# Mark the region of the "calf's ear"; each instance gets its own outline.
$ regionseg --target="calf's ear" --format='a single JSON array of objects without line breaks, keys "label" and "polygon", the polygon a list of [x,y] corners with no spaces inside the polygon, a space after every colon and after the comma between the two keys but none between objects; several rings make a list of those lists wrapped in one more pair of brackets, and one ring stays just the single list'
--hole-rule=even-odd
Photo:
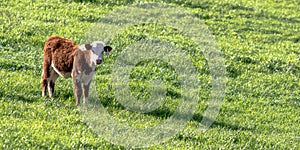
[{"label": "calf's ear", "polygon": [[112,49],[113,48],[109,46],[105,46],[104,49],[105,52],[110,52]]},{"label": "calf's ear", "polygon": [[88,44],[85,44],[85,48],[88,50],[91,50],[92,49],[92,45]]},{"label": "calf's ear", "polygon": [[105,51],[107,56],[111,53],[109,52],[113,49],[109,46],[105,46],[104,48],[104,52]]}]

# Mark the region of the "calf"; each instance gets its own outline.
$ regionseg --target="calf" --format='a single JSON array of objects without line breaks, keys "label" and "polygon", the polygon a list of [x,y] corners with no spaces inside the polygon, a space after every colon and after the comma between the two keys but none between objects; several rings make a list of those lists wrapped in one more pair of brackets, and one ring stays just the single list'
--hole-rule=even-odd
[{"label": "calf", "polygon": [[75,96],[76,100],[76,105],[79,105],[80,97],[82,94],[81,82],[84,84],[84,102],[86,102],[88,97],[87,90],[90,84],[92,78],[95,73],[96,65],[102,63],[103,59],[103,54],[104,50],[107,54],[113,49],[109,46],[104,46],[104,42],[94,42],[91,44],[86,44],[80,46],[76,44],[71,40],[57,36],[51,36],[46,40],[44,48],[44,56],[42,76],[42,96],[46,95],[47,88],[48,88],[49,96],[53,98],[55,83],[56,79],[60,76],[66,78],[73,78]]},{"label": "calf", "polygon": [[94,42],[91,44],[86,44],[79,46],[75,53],[73,67],[71,77],[72,75],[73,80],[75,97],[76,99],[76,103],[78,106],[83,92],[83,102],[86,103],[88,99],[88,94],[90,85],[94,75],[96,71],[96,65],[98,65],[102,63],[103,59],[103,56],[104,50],[108,56],[112,48],[108,46],[104,46],[104,43],[100,41],[96,41],[98,42]]}]

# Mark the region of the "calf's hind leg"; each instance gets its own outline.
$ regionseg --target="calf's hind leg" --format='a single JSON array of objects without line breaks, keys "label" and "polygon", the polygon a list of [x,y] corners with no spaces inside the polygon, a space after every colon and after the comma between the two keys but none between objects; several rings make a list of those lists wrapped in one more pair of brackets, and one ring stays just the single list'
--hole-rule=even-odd
[{"label": "calf's hind leg", "polygon": [[46,77],[43,77],[44,75],[44,73],[42,73],[42,79],[41,78],[42,86],[42,95],[43,97],[47,95],[46,94],[47,90],[46,92],[47,88],[48,82]]},{"label": "calf's hind leg", "polygon": [[44,58],[43,67],[41,79],[42,87],[42,96],[46,96],[47,88],[48,84],[48,80],[50,76],[50,63],[48,59]]}]

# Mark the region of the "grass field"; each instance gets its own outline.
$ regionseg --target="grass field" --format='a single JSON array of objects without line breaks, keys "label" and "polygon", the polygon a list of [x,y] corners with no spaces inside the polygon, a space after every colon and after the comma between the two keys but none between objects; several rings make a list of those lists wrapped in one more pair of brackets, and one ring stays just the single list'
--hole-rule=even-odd
[{"label": "grass field", "polygon": [[[123,30],[114,38],[108,42],[114,49],[111,56],[106,59],[103,65],[99,66],[95,79],[97,90],[102,92],[98,95],[101,102],[113,117],[122,123],[126,123],[137,128],[143,128],[156,125],[173,114],[181,94],[176,92],[180,86],[174,69],[164,62],[152,60],[138,63],[130,75],[130,86],[133,94],[141,99],[147,97],[146,87],[150,84],[146,81],[154,78],[162,80],[167,87],[166,100],[162,106],[151,112],[142,114],[125,109],[114,97],[110,82],[113,63],[125,47],[134,42],[151,37],[169,41],[185,51],[192,60],[198,72],[198,78],[202,81],[199,89],[200,101],[196,112],[185,128],[168,141],[149,148],[152,149],[300,149],[300,25],[300,2],[296,0],[276,1],[268,0],[264,1],[242,0],[220,0],[214,1],[204,0],[200,1],[192,0],[166,0],[165,3],[185,9],[190,13],[204,22],[215,37],[217,44],[225,59],[227,81],[224,101],[218,116],[210,128],[204,133],[199,130],[202,114],[205,110],[211,88],[211,78],[205,58],[200,49],[191,40],[172,28],[153,24],[145,24],[129,27]],[[0,10],[2,14],[0,18],[0,110],[0,149],[9,149],[126,149],[126,147],[112,144],[88,126],[75,103],[71,79],[58,79],[54,98],[41,98],[41,90],[40,79],[42,67],[43,51],[43,45],[48,36],[59,35],[73,40],[77,43],[83,43],[86,33],[94,23],[115,9],[137,3],[129,0],[121,1],[98,0],[84,1],[46,1],[38,0],[30,2],[24,0],[18,1],[4,1],[0,2]]]}]

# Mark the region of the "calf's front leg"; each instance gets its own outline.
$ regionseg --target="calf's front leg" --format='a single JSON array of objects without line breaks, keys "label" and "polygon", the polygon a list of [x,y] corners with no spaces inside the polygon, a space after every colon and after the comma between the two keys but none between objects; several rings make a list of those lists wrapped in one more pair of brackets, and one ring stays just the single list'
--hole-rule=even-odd
[{"label": "calf's front leg", "polygon": [[50,77],[48,83],[48,88],[49,96],[52,97],[53,97],[54,93],[55,83],[57,79],[59,76],[56,72],[52,69],[50,73]]},{"label": "calf's front leg", "polygon": [[82,84],[81,80],[77,79],[75,78],[77,77],[73,78],[74,92],[76,101],[76,105],[79,106],[80,102],[80,99],[82,95],[82,85],[80,84]]},{"label": "calf's front leg", "polygon": [[84,96],[83,101],[84,104],[88,102],[89,89],[90,87],[91,81],[90,81],[86,84],[84,84],[84,89],[83,87],[84,94],[83,92]]}]

